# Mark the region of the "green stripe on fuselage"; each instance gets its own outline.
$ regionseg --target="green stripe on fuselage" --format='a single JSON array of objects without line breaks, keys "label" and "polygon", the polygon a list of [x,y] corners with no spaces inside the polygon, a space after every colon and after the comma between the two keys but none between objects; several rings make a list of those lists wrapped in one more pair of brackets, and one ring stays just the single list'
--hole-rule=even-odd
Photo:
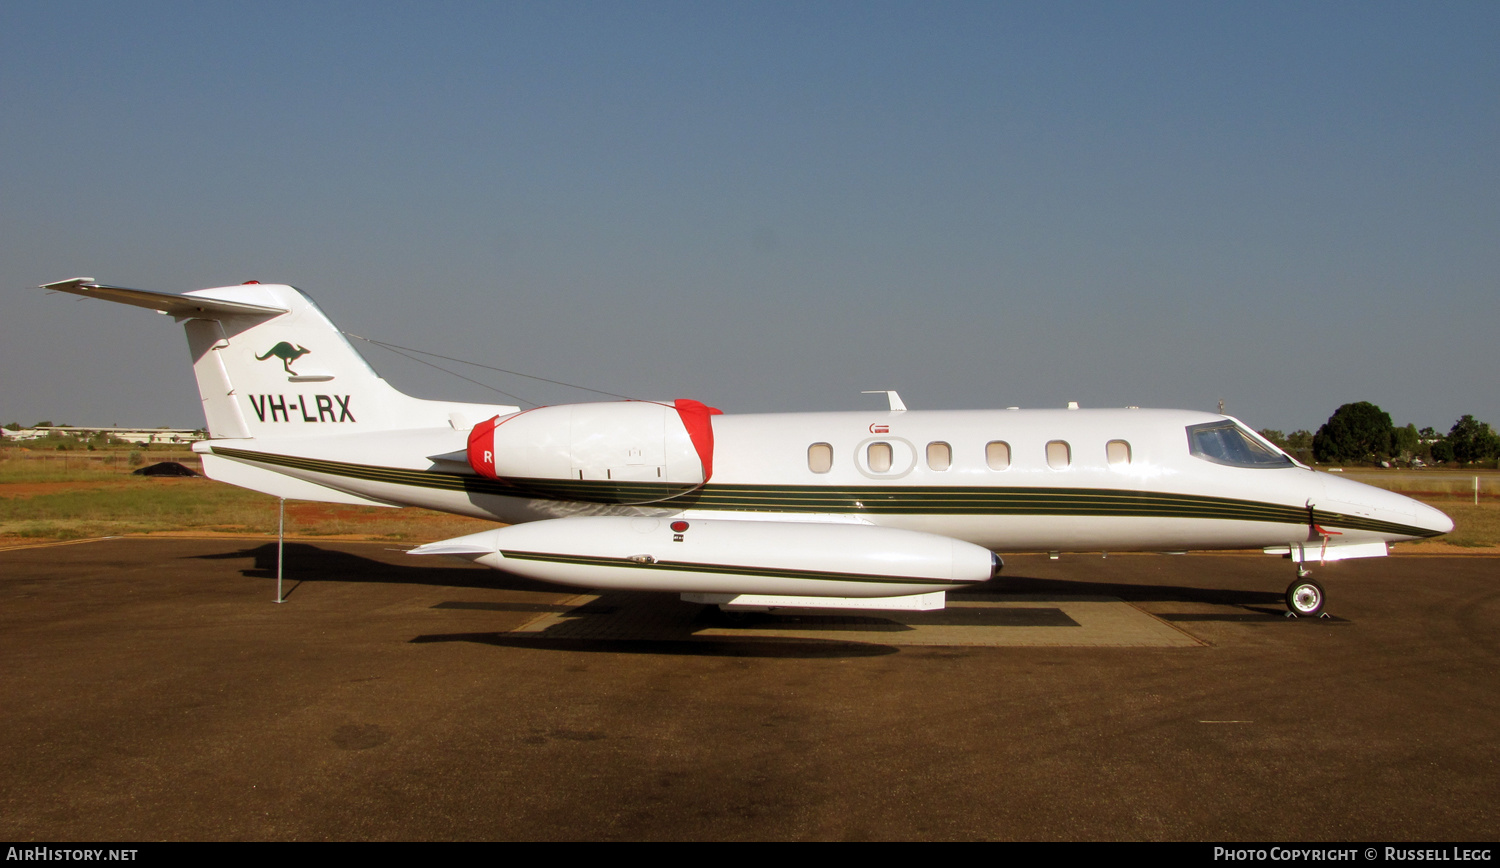
[{"label": "green stripe on fuselage", "polygon": [[[843,513],[874,515],[1089,516],[1241,520],[1307,527],[1310,517],[1305,507],[1209,496],[1118,489],[1003,487],[738,485],[714,484],[688,488],[680,484],[600,480],[534,479],[493,480],[475,475],[384,467],[231,448],[216,447],[212,454],[250,463],[359,480],[472,494],[583,503],[653,505],[665,508],[760,512]],[[1418,537],[1438,536],[1432,530],[1352,515],[1316,510],[1310,519],[1318,525]]]}]

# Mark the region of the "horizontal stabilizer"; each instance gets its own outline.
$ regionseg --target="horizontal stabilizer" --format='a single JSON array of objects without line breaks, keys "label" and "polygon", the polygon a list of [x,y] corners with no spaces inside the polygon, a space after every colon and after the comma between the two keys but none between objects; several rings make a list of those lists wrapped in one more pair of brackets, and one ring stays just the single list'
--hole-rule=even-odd
[{"label": "horizontal stabilizer", "polygon": [[92,278],[80,277],[42,285],[41,288],[101,299],[158,311],[180,319],[203,318],[236,315],[271,316],[286,313],[288,309],[200,297],[101,285]]}]

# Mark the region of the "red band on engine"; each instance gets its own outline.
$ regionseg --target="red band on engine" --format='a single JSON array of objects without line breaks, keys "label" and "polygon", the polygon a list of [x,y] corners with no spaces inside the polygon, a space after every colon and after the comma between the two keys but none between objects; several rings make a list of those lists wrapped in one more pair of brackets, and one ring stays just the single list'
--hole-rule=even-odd
[{"label": "red band on engine", "polygon": [[712,476],[714,443],[711,419],[712,415],[722,415],[722,411],[691,399],[675,399],[674,405],[699,457],[703,470],[703,479],[706,484]]},{"label": "red band on engine", "polygon": [[468,439],[467,453],[470,466],[477,473],[488,478],[496,479],[494,456],[494,433],[499,415],[480,423],[471,430]]}]

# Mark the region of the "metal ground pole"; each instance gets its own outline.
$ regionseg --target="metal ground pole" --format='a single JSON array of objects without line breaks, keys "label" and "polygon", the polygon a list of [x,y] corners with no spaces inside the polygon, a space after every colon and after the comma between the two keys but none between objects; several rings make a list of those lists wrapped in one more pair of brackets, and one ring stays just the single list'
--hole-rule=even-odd
[{"label": "metal ground pole", "polygon": [[278,544],[277,595],[275,602],[279,604],[285,602],[282,591],[284,552],[285,498],[279,498]]}]

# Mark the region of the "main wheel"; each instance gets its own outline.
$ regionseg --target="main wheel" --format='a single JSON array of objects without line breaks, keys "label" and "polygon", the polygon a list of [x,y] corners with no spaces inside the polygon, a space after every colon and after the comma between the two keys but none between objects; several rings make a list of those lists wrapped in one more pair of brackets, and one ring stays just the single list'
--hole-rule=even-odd
[{"label": "main wheel", "polygon": [[1288,586],[1285,597],[1286,605],[1289,611],[1300,617],[1315,617],[1322,612],[1326,599],[1326,593],[1321,584],[1310,578],[1299,578]]}]

